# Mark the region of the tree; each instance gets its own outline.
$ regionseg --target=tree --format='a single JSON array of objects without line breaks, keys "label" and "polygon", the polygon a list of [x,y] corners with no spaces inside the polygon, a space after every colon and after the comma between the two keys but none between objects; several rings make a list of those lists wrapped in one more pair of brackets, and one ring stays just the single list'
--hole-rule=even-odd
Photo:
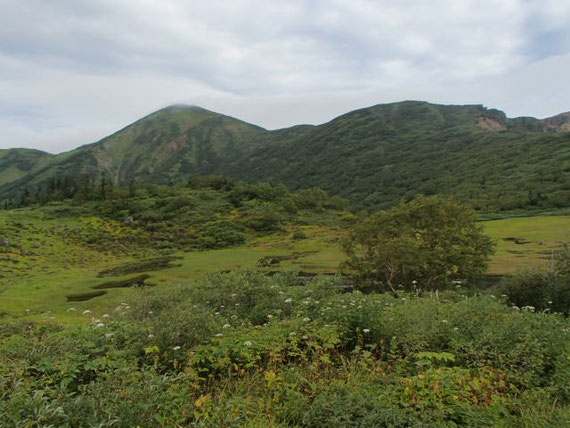
[{"label": "tree", "polygon": [[359,222],[343,242],[343,250],[348,257],[342,266],[343,270],[359,279],[373,289],[389,290],[396,294],[399,285],[408,290],[416,286],[423,289],[433,289],[440,286],[449,285],[452,281],[471,280],[483,274],[486,270],[489,257],[493,252],[494,246],[490,238],[483,233],[482,225],[476,222],[476,216],[473,210],[450,199],[435,196],[429,197],[421,196],[408,203],[403,203],[387,211],[381,211]]}]

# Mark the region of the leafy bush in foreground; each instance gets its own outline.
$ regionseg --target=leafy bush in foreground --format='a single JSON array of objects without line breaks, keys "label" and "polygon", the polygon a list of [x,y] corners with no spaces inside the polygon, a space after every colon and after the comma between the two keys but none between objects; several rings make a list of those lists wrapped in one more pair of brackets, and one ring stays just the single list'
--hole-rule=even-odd
[{"label": "leafy bush in foreground", "polygon": [[145,426],[296,426],[300,427],[337,426],[436,427],[447,426],[563,426],[570,416],[570,362],[566,356],[570,345],[570,321],[560,315],[515,310],[488,296],[465,297],[458,295],[414,297],[340,292],[340,282],[333,278],[319,278],[304,286],[298,286],[292,273],[267,277],[255,271],[241,271],[167,289],[141,290],[139,297],[86,326],[46,329],[40,326],[15,327],[0,340],[0,426],[91,426],[114,427]]},{"label": "leafy bush in foreground", "polygon": [[566,244],[554,253],[554,263],[551,270],[534,270],[530,269],[519,271],[503,280],[502,289],[512,303],[520,307],[531,307],[539,311],[546,311],[562,313],[566,315],[570,315],[570,272],[568,268],[570,261],[570,253]]}]

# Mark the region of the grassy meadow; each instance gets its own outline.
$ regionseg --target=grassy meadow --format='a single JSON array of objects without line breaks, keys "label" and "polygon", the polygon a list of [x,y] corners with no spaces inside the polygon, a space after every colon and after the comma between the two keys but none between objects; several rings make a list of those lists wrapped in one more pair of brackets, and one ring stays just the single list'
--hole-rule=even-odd
[{"label": "grassy meadow", "polygon": [[546,267],[550,263],[553,250],[570,241],[570,216],[538,216],[534,217],[510,218],[485,222],[485,232],[496,240],[497,245],[496,252],[490,261],[489,273],[496,274],[511,273],[519,269],[534,267]]},{"label": "grassy meadow", "polygon": [[[55,319],[64,323],[83,322],[91,318],[79,315],[86,310],[101,314],[137,293],[137,289],[123,288],[108,289],[106,294],[84,301],[68,302],[66,296],[92,292],[92,287],[110,281],[128,279],[146,272],[151,276],[146,283],[161,288],[198,279],[207,274],[257,266],[266,271],[301,271],[309,274],[334,273],[344,258],[339,242],[345,232],[342,228],[313,225],[288,225],[277,231],[262,235],[250,234],[246,244],[230,248],[186,252],[170,250],[167,255],[174,257],[169,268],[157,270],[149,269],[134,273],[113,275],[103,278],[97,276],[101,271],[131,263],[139,259],[153,259],[165,253],[147,248],[125,254],[119,254],[69,240],[69,232],[75,230],[111,230],[121,237],[121,225],[116,221],[90,217],[76,217],[50,218],[41,211],[25,208],[17,210],[0,211],[0,236],[6,236],[9,241],[22,247],[1,253],[0,310],[3,320],[24,319],[39,321]],[[496,241],[496,252],[490,261],[489,274],[504,275],[527,267],[547,267],[553,250],[570,239],[570,216],[538,216],[485,221],[485,231]],[[285,258],[272,264],[257,263],[271,255]],[[307,239],[293,240],[294,233],[302,231]]]},{"label": "grassy meadow", "polygon": [[[219,189],[201,185],[173,188],[99,189],[99,200],[56,200],[0,212],[0,426],[21,427],[337,427],[563,427],[570,423],[570,328],[566,304],[569,287],[565,265],[559,263],[554,274],[552,255],[569,240],[570,216],[542,216],[484,221],[484,230],[497,245],[487,273],[492,281],[472,284],[452,280],[435,289],[418,290],[411,280],[393,293],[366,290],[348,276],[337,275],[345,257],[340,244],[365,214],[348,212],[345,202],[314,188],[294,194],[281,187],[248,184],[228,185],[215,177]],[[519,276],[510,273],[529,267],[544,269]],[[514,299],[502,294],[505,280]]]}]

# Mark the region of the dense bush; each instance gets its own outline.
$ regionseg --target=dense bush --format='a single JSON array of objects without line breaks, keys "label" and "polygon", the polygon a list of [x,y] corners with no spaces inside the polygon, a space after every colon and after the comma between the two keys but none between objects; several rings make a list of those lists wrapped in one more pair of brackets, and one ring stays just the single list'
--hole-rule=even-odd
[{"label": "dense bush", "polygon": [[561,275],[551,271],[531,270],[524,270],[507,277],[503,282],[502,287],[503,291],[508,297],[510,302],[519,307],[529,306],[538,311],[550,311],[563,313],[567,315],[570,314],[570,275]]},{"label": "dense bush", "polygon": [[[288,191],[284,186],[273,186],[266,183],[235,183],[220,176],[194,176],[187,186],[143,186],[132,184],[127,187],[114,187],[107,189],[104,199],[99,193],[87,193],[79,199],[64,199],[61,193],[54,194],[54,200],[40,198],[37,202],[45,203],[35,208],[38,213],[51,218],[69,217],[80,220],[86,226],[72,230],[62,228],[61,236],[76,243],[100,250],[123,254],[128,253],[140,255],[140,251],[212,249],[244,244],[246,230],[263,233],[272,233],[292,222],[307,224],[321,224],[335,221],[339,211],[346,208],[340,198],[327,198],[328,203],[299,210],[296,201],[297,195]],[[310,192],[323,193],[318,188]]]},{"label": "dense bush", "polygon": [[216,275],[191,284],[165,289],[142,289],[137,297],[82,327],[13,326],[0,337],[0,426],[99,426],[104,427],[155,426],[345,426],[563,426],[570,416],[570,362],[566,356],[570,341],[570,321],[559,315],[513,309],[488,296],[466,297],[452,293],[419,297],[340,292],[341,278],[318,278],[304,286],[297,285],[293,272],[267,277],[256,271],[244,271]]},{"label": "dense bush", "polygon": [[505,278],[502,284],[502,289],[509,299],[511,303],[519,307],[530,307],[536,310],[541,311],[558,312],[566,315],[570,315],[570,251],[568,245],[564,244],[559,248],[555,250],[552,256],[552,264],[551,269],[547,270],[531,269],[522,270]]},{"label": "dense bush", "polygon": [[231,222],[223,220],[220,220],[208,223],[201,229],[197,239],[197,244],[200,248],[205,249],[221,248],[244,243],[245,241],[245,234],[242,227]]},{"label": "dense bush", "polygon": [[257,231],[263,231],[267,232],[272,231],[279,230],[283,219],[283,217],[278,206],[275,204],[268,202],[251,201],[244,204],[244,208],[242,208],[241,222],[247,227],[251,228]]},{"label": "dense bush", "polygon": [[357,223],[345,240],[343,246],[347,259],[343,265],[344,271],[358,279],[366,288],[396,293],[400,286],[408,290],[420,288],[429,290],[447,286],[453,281],[471,280],[481,276],[486,270],[489,257],[493,251],[493,245],[490,238],[483,233],[482,226],[476,222],[476,217],[473,210],[450,199],[435,197],[419,197],[408,203],[403,203],[387,211],[381,211]]}]

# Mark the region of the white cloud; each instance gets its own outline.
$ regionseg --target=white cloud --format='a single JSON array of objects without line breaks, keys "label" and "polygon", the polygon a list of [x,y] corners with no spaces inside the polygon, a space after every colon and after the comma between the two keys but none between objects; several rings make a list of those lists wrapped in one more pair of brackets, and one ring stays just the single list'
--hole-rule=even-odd
[{"label": "white cloud", "polygon": [[509,115],[549,115],[568,109],[569,94],[565,87],[568,67],[570,6],[555,0],[435,0],[428,2],[408,0],[271,0],[197,1],[169,0],[93,0],[78,2],[71,0],[24,0],[20,2],[0,0],[0,105],[1,147],[30,146],[57,152],[96,140],[157,108],[179,102],[196,104],[272,128],[303,122],[319,123],[354,108],[378,103],[414,99],[463,104],[481,103],[506,110]]}]

